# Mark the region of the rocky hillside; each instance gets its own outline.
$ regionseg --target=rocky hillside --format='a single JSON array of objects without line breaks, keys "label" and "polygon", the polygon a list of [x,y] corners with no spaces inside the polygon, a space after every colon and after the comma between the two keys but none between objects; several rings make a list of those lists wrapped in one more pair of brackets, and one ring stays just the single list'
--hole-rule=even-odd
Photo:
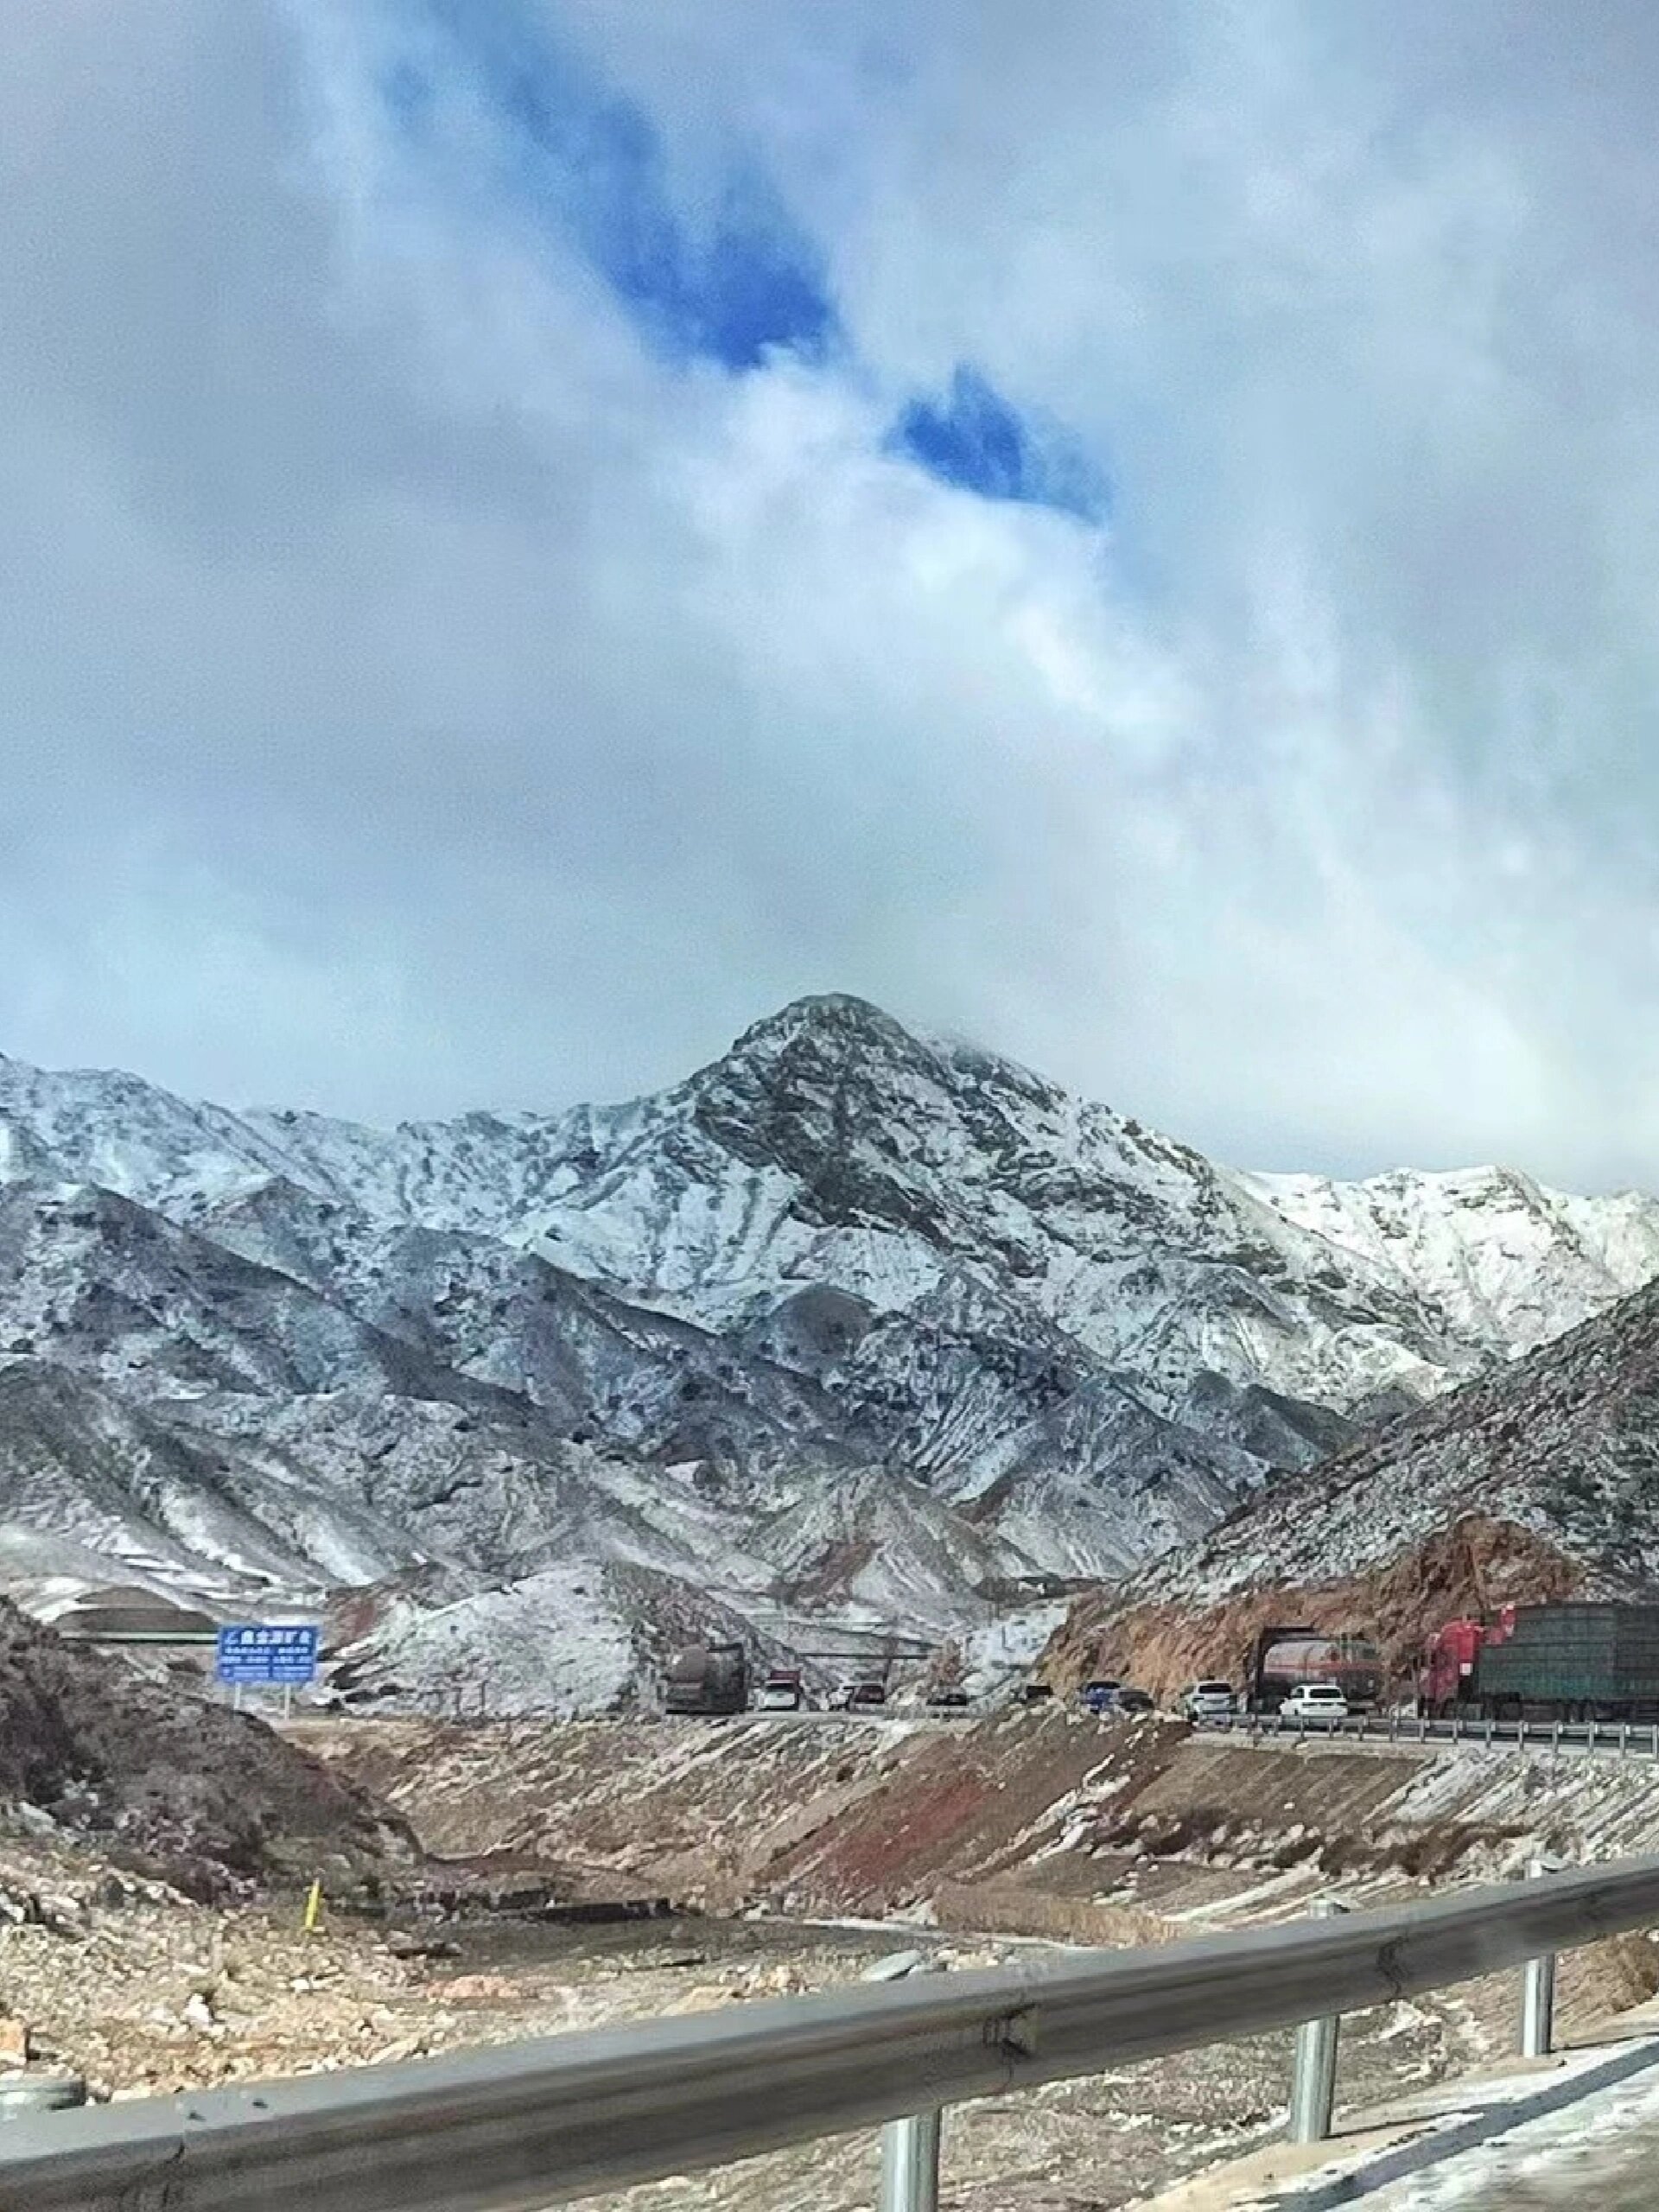
[{"label": "rocky hillside", "polygon": [[355,1788],[290,1745],[257,1720],[209,1704],[187,1703],[114,1662],[72,1646],[0,1599],[0,1806],[24,1807],[38,1829],[97,1839],[101,1848],[213,1893],[247,1880],[310,1878],[327,1869],[334,1894],[414,1862],[413,1840]]},{"label": "rocky hillside", "polygon": [[1644,1198],[1576,1199],[1492,1169],[1352,1184],[1238,1173],[984,1052],[912,1033],[861,1001],[827,997],[785,1007],[681,1086],[626,1105],[370,1129],[308,1115],[190,1105],[127,1075],[43,1073],[0,1058],[0,1580],[41,1603],[120,1570],[225,1608],[347,1585],[385,1592],[359,1617],[397,1649],[367,1675],[416,1694],[536,1624],[509,1669],[520,1702],[577,1706],[625,1694],[670,1617],[743,1620],[788,1645],[822,1646],[826,1623],[868,1642],[899,1619],[932,1635],[988,1633],[1010,1593],[1053,1577],[1115,1577],[1204,1533],[1262,1486],[1592,1314],[1659,1269],[1659,1206]]},{"label": "rocky hillside", "polygon": [[1050,1662],[1063,1677],[1111,1662],[1163,1687],[1217,1668],[1235,1676],[1258,1626],[1291,1618],[1376,1631],[1402,1662],[1426,1634],[1463,1611],[1572,1596],[1617,1596],[1659,1590],[1659,1287],[1648,1287],[1500,1371],[1465,1386],[1247,1503],[1203,1540],[1173,1550],[1115,1592],[1081,1602],[1054,1644]]}]

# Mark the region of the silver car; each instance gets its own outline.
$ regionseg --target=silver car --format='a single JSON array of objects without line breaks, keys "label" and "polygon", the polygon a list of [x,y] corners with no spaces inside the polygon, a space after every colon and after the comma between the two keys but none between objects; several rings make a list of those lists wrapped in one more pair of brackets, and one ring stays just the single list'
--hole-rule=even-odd
[{"label": "silver car", "polygon": [[1182,1696],[1182,1710],[1188,1719],[1195,1723],[1230,1719],[1235,1712],[1235,1694],[1230,1683],[1217,1677],[1198,1680],[1187,1687]]}]

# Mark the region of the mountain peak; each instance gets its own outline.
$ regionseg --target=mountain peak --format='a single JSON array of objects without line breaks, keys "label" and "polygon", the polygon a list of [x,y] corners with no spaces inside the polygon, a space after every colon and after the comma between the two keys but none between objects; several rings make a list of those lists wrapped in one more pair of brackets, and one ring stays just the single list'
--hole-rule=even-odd
[{"label": "mountain peak", "polygon": [[[76,1377],[87,1410],[49,1421],[39,1407],[0,1460],[0,1518],[33,1547],[31,1573],[106,1579],[109,1553],[196,1591],[327,1579],[372,1584],[442,1560],[444,1592],[484,1608],[480,1637],[554,1647],[499,1580],[500,1560],[576,1560],[608,1578],[651,1572],[687,1610],[858,1604],[893,1619],[978,1618],[988,1572],[1114,1575],[1211,1527],[1270,1470],[1302,1465],[1365,1420],[1506,1362],[1659,1271],[1659,1205],[1557,1198],[1533,1205],[1496,1171],[1362,1185],[1237,1175],[962,1039],[907,1027],[866,999],[838,992],[798,999],[751,1027],[723,1058],[664,1093],[554,1117],[480,1114],[379,1131],[304,1113],[234,1114],[124,1080],[0,1068],[0,1189],[1,1304],[0,1365],[35,1361]],[[1590,1484],[1607,1528],[1653,1521],[1639,1399],[1659,1338],[1626,1330],[1592,1336],[1548,1391],[1497,1404],[1481,1495],[1492,1503],[1515,1473],[1539,1509]],[[1302,1535],[1359,1554],[1418,1504],[1456,1508],[1469,1471],[1459,1430],[1467,1398],[1435,1428],[1400,1428]],[[594,1696],[615,1695],[631,1665],[638,1583],[617,1580],[616,1608],[553,1640]],[[1249,1567],[1290,1560],[1294,1516],[1249,1549]],[[1574,1440],[1579,1406],[1609,1408],[1593,1463]],[[457,1654],[434,1634],[418,1681],[447,1681]],[[416,1645],[437,1587],[408,1601]],[[1220,1535],[1195,1588],[1234,1555]],[[1424,1478],[1402,1496],[1406,1453]]]},{"label": "mountain peak", "polygon": [[898,1020],[873,1002],[854,994],[830,993],[801,996],[743,1030],[726,1057],[754,1059],[772,1057],[800,1041],[809,1041],[822,1049],[843,1052],[856,1049],[917,1049],[917,1041]]},{"label": "mountain peak", "polygon": [[766,1075],[786,1063],[792,1073],[857,1077],[874,1064],[904,1066],[925,1080],[953,1089],[992,1085],[1016,1092],[1027,1101],[1052,1106],[1065,1096],[1050,1083],[1025,1066],[960,1035],[908,1027],[882,1008],[855,994],[830,993],[799,997],[745,1030],[725,1056],[702,1074],[711,1078],[738,1065]]}]

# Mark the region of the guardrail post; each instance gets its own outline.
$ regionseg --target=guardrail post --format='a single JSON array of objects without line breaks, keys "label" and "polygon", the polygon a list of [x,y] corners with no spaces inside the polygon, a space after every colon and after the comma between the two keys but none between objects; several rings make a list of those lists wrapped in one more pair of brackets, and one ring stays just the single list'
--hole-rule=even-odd
[{"label": "guardrail post", "polygon": [[880,2212],[938,2212],[942,2113],[936,2109],[889,2123],[881,2132]]},{"label": "guardrail post", "polygon": [[[1522,2056],[1538,2059],[1548,2056],[1552,2048],[1555,1956],[1552,1952],[1527,1961],[1523,1972],[1521,2042]],[[1539,1878],[1552,1871],[1548,1861],[1536,1858],[1528,1864],[1528,1878]]]},{"label": "guardrail post", "polygon": [[[1328,2139],[1334,2112],[1336,2074],[1340,2015],[1333,2015],[1304,2022],[1297,2028],[1289,2112],[1289,2139],[1294,2144],[1310,2144]],[[1338,1899],[1324,1897],[1313,1910],[1318,1917],[1334,1917],[1348,1910]]]},{"label": "guardrail post", "polygon": [[[879,2212],[938,2212],[943,2111],[933,2107],[887,2123],[881,2131]],[[918,1952],[905,1952],[877,1961],[863,1978],[873,1980],[893,1980],[930,1970],[929,1962]]]},{"label": "guardrail post", "polygon": [[1620,1723],[1619,1736],[1619,1751],[1621,1757],[1627,1756],[1630,1749],[1630,1725],[1627,1721]]},{"label": "guardrail post", "polygon": [[1388,1731],[1389,1741],[1396,1740],[1398,1731],[1398,1708],[1391,1707],[1389,1713],[1389,1726]]}]

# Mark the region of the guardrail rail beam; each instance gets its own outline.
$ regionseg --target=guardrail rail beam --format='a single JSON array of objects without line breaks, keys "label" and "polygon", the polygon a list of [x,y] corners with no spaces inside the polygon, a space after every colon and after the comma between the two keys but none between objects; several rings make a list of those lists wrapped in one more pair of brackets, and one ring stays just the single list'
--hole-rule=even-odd
[{"label": "guardrail rail beam", "polygon": [[1138,1950],[1073,1954],[874,1986],[851,1987],[415,2061],[21,2118],[0,2126],[0,2206],[36,2212],[522,2212],[932,2112],[950,2104],[1100,2072],[1126,2063],[1342,2014],[1492,1973],[1624,1930],[1659,1925],[1659,1856],[1361,1914],[1252,1929]]}]

